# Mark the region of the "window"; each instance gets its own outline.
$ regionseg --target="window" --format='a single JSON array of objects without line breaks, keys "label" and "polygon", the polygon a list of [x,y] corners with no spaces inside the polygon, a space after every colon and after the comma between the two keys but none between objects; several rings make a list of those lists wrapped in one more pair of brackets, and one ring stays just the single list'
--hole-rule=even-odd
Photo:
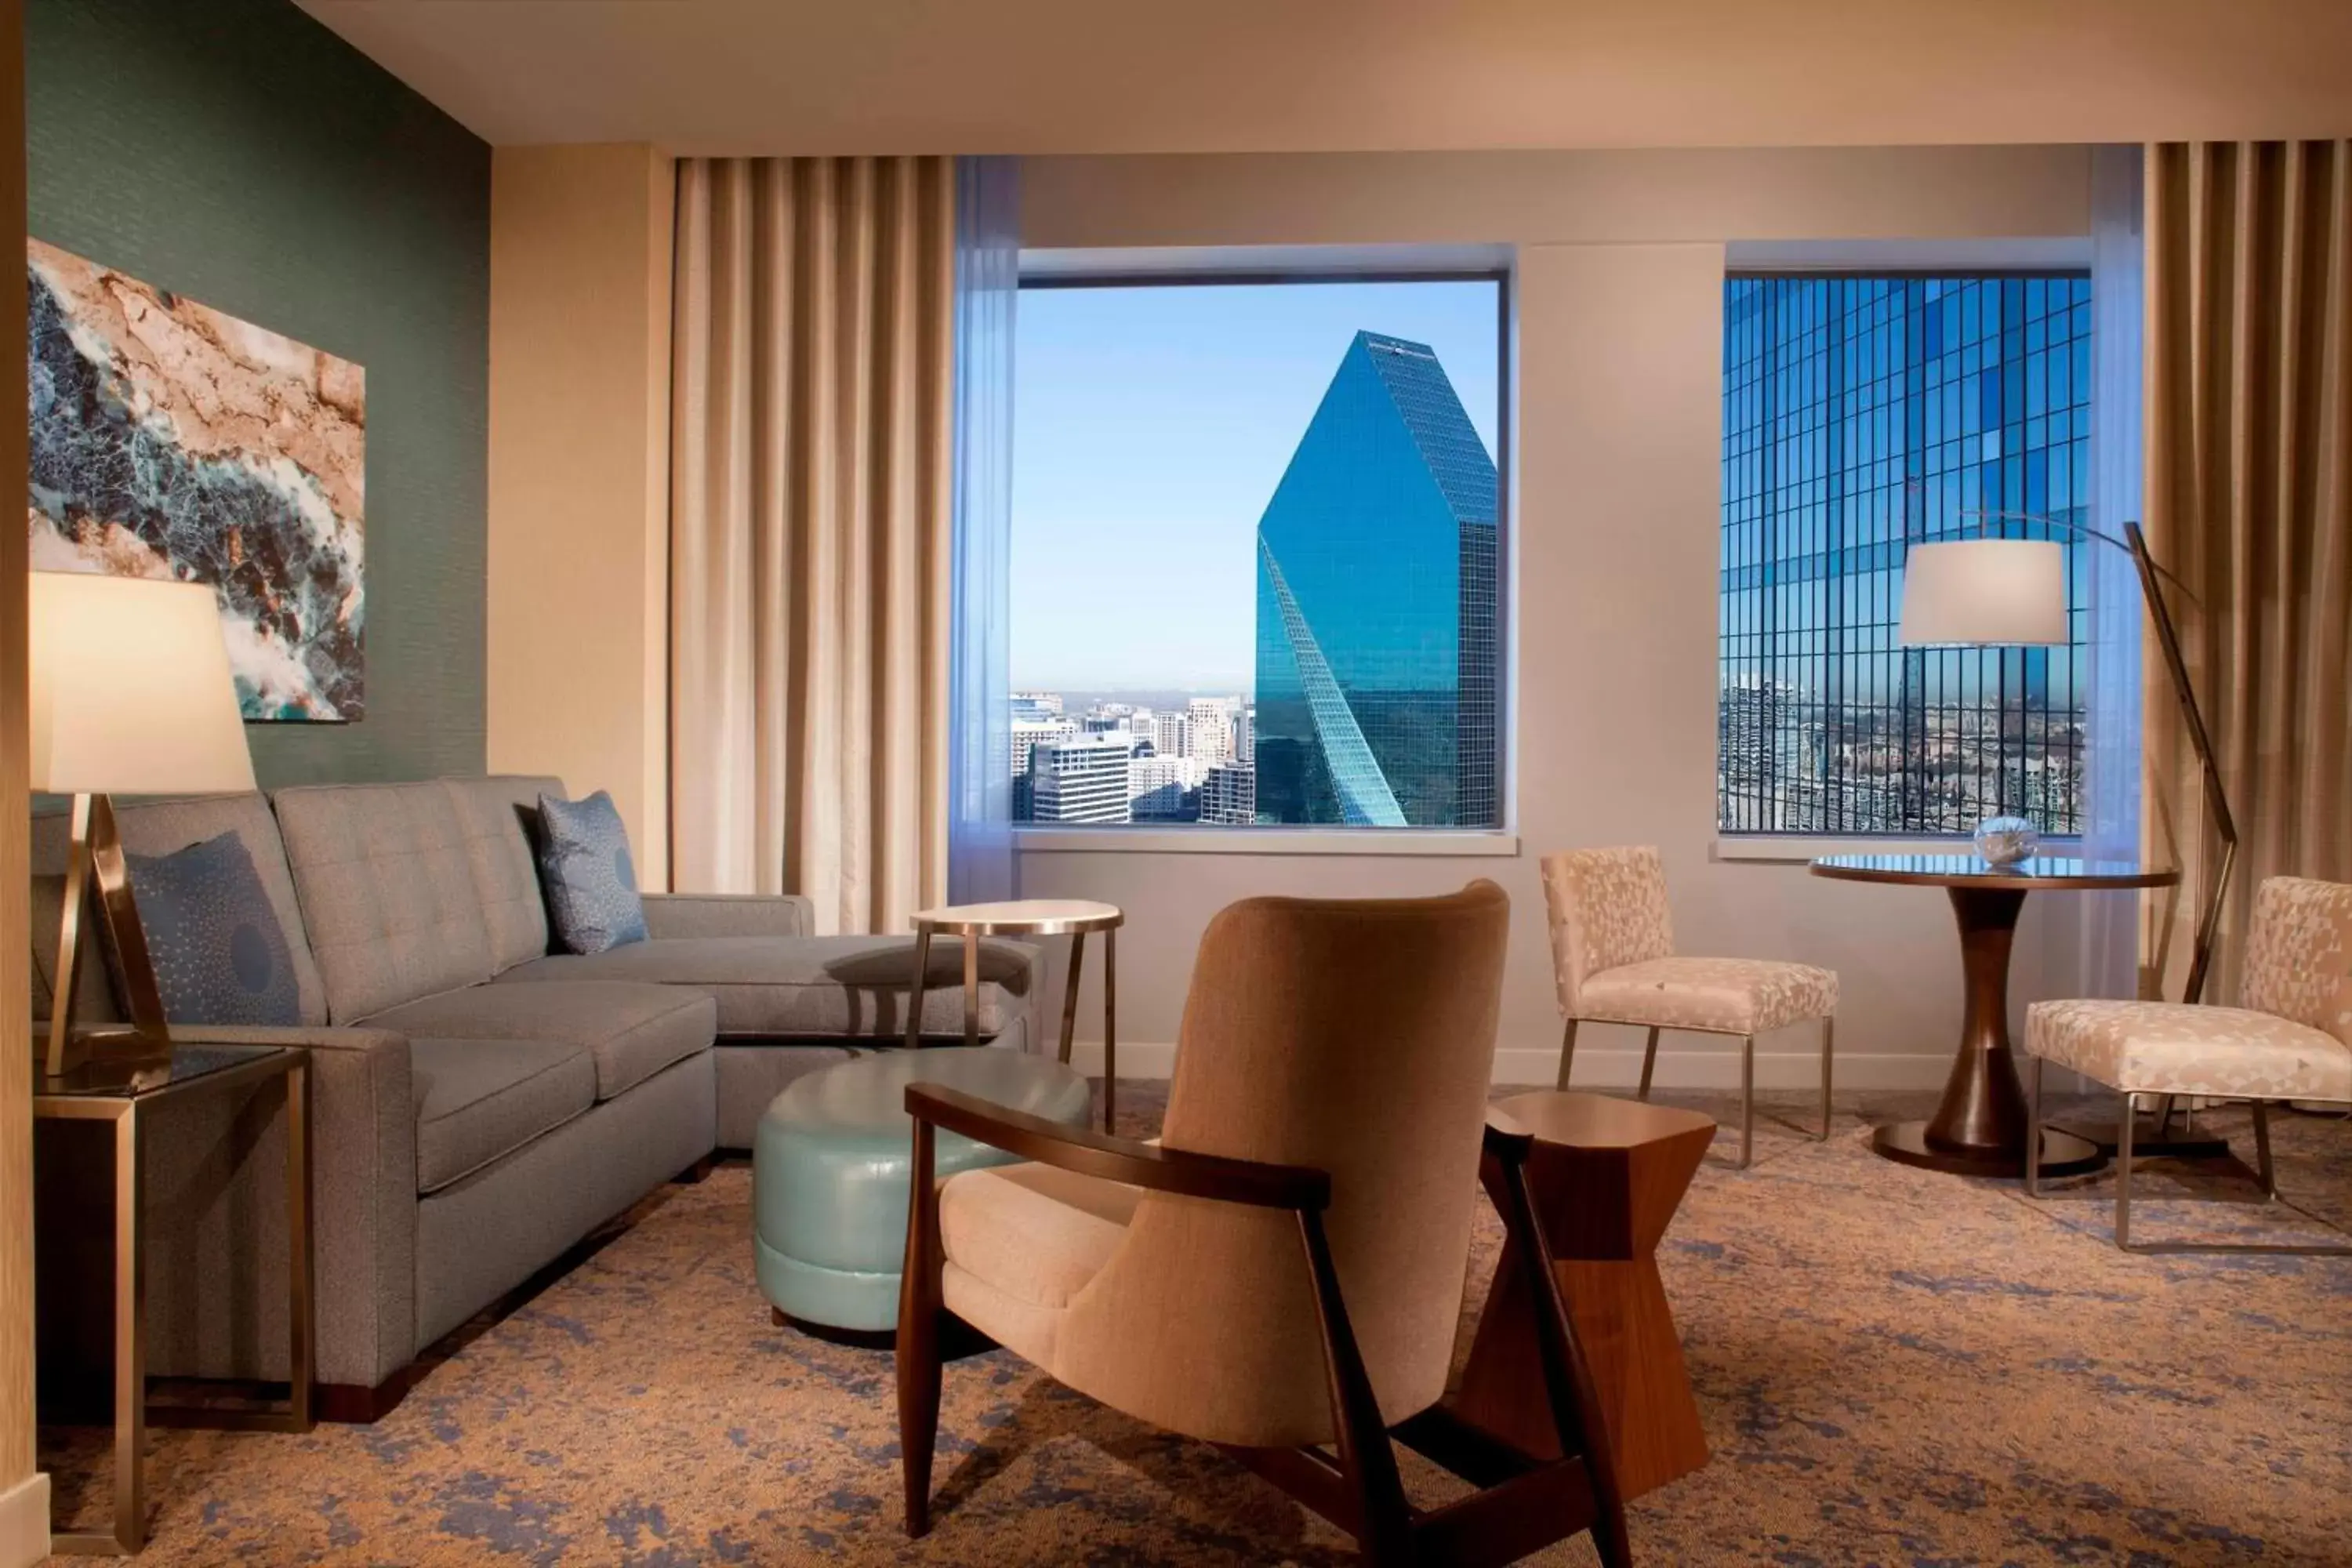
[{"label": "window", "polygon": [[[2089,479],[2091,285],[2085,275],[2058,273],[1970,276],[1772,274],[1732,277],[1726,285],[1720,628],[1718,826],[1728,833],[1958,834],[1997,812],[2024,816],[2048,835],[2082,831],[2084,542],[2063,527],[1971,514],[2025,513],[2068,522],[2084,520]],[[2074,643],[2065,648],[1905,649],[1896,638],[1906,544],[1993,531],[2067,542]]]},{"label": "window", "polygon": [[1046,825],[1493,828],[1501,823],[1497,735],[1504,290],[1498,275],[1380,279],[1024,280],[1016,320],[1011,640],[1015,820]]}]

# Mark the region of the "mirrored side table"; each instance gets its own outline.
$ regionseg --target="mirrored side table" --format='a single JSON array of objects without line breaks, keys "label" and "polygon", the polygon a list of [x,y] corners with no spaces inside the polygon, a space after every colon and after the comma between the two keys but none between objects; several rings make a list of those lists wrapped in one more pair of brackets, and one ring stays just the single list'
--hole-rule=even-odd
[{"label": "mirrored side table", "polygon": [[[111,1193],[36,1187],[37,1205],[68,1205],[101,1226],[110,1199],[113,1469],[112,1518],[109,1528],[54,1532],[53,1551],[61,1554],[131,1554],[144,1546],[147,1522],[142,1466],[148,1424],[299,1432],[311,1430],[314,1343],[308,1051],[299,1047],[174,1044],[167,1061],[135,1064],[95,1060],[61,1078],[49,1078],[33,1067],[36,1121],[110,1123]],[[146,1396],[142,1133],[148,1114],[162,1102],[181,1095],[230,1090],[282,1077],[287,1095],[286,1182],[289,1248],[289,1381],[285,1409],[259,1411],[151,1406]]]},{"label": "mirrored side table", "polygon": [[1059,1042],[1059,1061],[1070,1062],[1086,935],[1101,932],[1104,944],[1104,1082],[1102,1126],[1107,1132],[1113,1129],[1116,1087],[1116,931],[1124,921],[1123,910],[1114,905],[1086,900],[1027,900],[940,907],[919,911],[914,917],[917,943],[914,978],[908,1004],[907,1046],[911,1049],[919,1045],[919,1026],[932,939],[937,934],[963,938],[964,1045],[979,1045],[979,939],[983,936],[1023,937],[1068,935],[1072,941]]}]

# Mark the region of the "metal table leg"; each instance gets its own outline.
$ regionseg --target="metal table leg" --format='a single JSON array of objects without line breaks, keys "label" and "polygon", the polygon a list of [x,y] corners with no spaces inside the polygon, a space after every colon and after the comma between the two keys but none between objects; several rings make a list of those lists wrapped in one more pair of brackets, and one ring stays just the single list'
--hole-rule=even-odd
[{"label": "metal table leg", "polygon": [[113,1341],[114,1477],[111,1526],[105,1531],[58,1532],[52,1536],[52,1551],[59,1554],[126,1555],[138,1553],[146,1541],[143,1458],[146,1431],[143,1312],[144,1275],[140,1236],[142,1189],[138,1106],[130,1101],[112,1117],[114,1178]]},{"label": "metal table leg", "polygon": [[932,931],[927,923],[917,925],[915,964],[908,999],[905,1047],[911,1050],[919,1047],[922,1009]]},{"label": "metal table leg", "polygon": [[978,961],[980,938],[975,931],[967,931],[963,938],[964,1044],[967,1048],[976,1048],[979,1044],[979,994]]},{"label": "metal table leg", "polygon": [[1106,1134],[1113,1131],[1117,1079],[1116,1045],[1116,927],[1104,930],[1105,977],[1104,981],[1105,1008],[1103,1127]]}]

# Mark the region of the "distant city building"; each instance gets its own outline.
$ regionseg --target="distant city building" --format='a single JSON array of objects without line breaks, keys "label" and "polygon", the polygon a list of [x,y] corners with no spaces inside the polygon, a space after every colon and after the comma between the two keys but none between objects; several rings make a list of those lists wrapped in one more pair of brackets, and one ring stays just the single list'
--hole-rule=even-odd
[{"label": "distant city building", "polygon": [[1235,743],[1234,757],[1242,763],[1254,765],[1255,758],[1255,725],[1256,712],[1255,704],[1243,706],[1234,717]]},{"label": "distant city building", "polygon": [[1224,764],[1209,769],[1202,783],[1200,798],[1199,819],[1202,823],[1229,826],[1251,826],[1256,821],[1255,770],[1244,764]]},{"label": "distant city building", "polygon": [[1072,739],[1077,732],[1076,725],[1066,720],[1058,718],[1044,720],[1016,718],[1012,724],[1011,769],[1014,778],[1024,777],[1029,773],[1032,749],[1039,743],[1048,743]]},{"label": "distant city building", "polygon": [[1186,754],[1210,767],[1233,758],[1231,722],[1234,703],[1222,698],[1194,698],[1190,700],[1187,717],[1188,748]]},{"label": "distant city building", "polygon": [[1258,524],[1255,759],[1257,812],[1274,822],[1390,826],[1491,826],[1497,821],[1496,583],[1497,470],[1433,352],[1424,345],[1362,331],[1356,334]]},{"label": "distant city building", "polygon": [[1024,719],[1044,720],[1060,717],[1064,710],[1063,700],[1058,694],[1041,691],[1015,691],[1010,695],[1013,715],[1016,722]]},{"label": "distant city building", "polygon": [[1133,749],[1132,737],[1123,734],[1090,734],[1036,745],[1031,751],[1029,820],[1043,824],[1080,825],[1125,824],[1131,820],[1128,781]]},{"label": "distant city building", "polygon": [[1196,819],[1200,810],[1199,795],[1203,769],[1198,760],[1183,757],[1136,756],[1129,765],[1129,795],[1130,814],[1135,821],[1187,821]]},{"label": "distant city building", "polygon": [[1189,725],[1186,714],[1172,712],[1154,714],[1152,719],[1155,751],[1161,756],[1187,757],[1191,755],[1189,742]]}]

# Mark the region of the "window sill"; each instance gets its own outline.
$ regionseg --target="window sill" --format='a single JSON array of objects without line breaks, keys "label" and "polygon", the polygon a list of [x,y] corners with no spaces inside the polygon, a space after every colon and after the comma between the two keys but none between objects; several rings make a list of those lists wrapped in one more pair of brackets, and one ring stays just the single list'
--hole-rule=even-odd
[{"label": "window sill", "polygon": [[[1713,842],[1712,858],[1717,861],[1742,861],[1802,864],[1823,856],[1854,854],[1971,854],[1974,848],[1970,836],[1957,834],[1939,836],[1743,835],[1719,835]],[[2080,838],[2053,837],[2043,843],[2059,853],[2079,853]]]},{"label": "window sill", "polygon": [[1155,853],[1254,855],[1259,856],[1516,857],[1520,853],[1517,835],[1501,831],[1391,828],[1349,829],[1212,827],[1200,828],[1104,827],[1014,827],[1013,837],[1015,850],[1022,853]]}]

